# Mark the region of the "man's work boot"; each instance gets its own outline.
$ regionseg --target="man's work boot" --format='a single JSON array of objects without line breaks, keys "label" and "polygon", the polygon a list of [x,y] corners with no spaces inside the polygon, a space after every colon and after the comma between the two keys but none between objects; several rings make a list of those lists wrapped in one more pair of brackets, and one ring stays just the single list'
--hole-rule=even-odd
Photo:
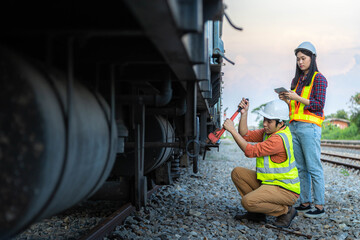
[{"label": "man's work boot", "polygon": [[239,214],[234,217],[237,220],[247,219],[247,220],[255,222],[265,222],[266,224],[266,215],[262,213],[247,212],[247,213],[241,215]]},{"label": "man's work boot", "polygon": [[274,224],[276,227],[283,228],[288,228],[290,225],[294,217],[297,216],[297,211],[294,207],[290,206],[289,205],[288,213],[286,214],[284,214],[278,217],[277,218]]}]

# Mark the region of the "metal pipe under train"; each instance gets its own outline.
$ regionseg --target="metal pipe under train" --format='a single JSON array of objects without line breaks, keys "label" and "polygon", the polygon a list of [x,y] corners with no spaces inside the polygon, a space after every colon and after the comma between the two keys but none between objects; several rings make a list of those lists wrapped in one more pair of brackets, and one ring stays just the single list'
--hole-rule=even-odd
[{"label": "metal pipe under train", "polygon": [[116,127],[111,117],[109,106],[103,98],[97,94],[90,91],[75,81],[71,84],[63,75],[32,60],[23,58],[3,48],[0,48],[0,147],[0,239],[6,239],[20,232],[34,222],[62,211],[89,197],[98,190],[105,181],[111,170],[115,160],[116,152]]}]

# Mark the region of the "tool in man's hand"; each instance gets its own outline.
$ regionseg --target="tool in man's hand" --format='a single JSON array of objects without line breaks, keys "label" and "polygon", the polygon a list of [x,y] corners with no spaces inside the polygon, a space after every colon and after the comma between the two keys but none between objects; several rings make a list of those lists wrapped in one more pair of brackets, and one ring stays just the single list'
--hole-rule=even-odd
[{"label": "tool in man's hand", "polygon": [[[225,131],[225,129],[223,128],[219,131],[215,131],[215,134],[214,132],[209,134],[208,137],[208,138],[211,142],[211,143],[215,144],[220,138]],[[233,116],[229,119],[233,121],[241,110],[244,108],[240,107],[238,109],[233,115]],[[246,98],[247,101],[250,101],[248,100],[250,99]]]}]

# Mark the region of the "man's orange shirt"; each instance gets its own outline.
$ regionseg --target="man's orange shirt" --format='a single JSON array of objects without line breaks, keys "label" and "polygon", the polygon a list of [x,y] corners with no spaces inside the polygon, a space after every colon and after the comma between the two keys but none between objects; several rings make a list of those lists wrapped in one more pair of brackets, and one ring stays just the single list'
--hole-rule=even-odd
[{"label": "man's orange shirt", "polygon": [[[246,157],[252,158],[264,156],[271,156],[271,160],[276,163],[280,163],[284,162],[287,158],[287,156],[282,139],[280,136],[274,133],[265,141],[263,141],[263,137],[265,132],[265,128],[261,129],[250,131],[243,137],[246,141],[251,142],[259,142],[254,145],[248,144],[244,152]],[[285,129],[284,127],[278,131]]]},{"label": "man's orange shirt", "polygon": [[[246,157],[252,158],[264,156],[271,156],[271,161],[277,163],[281,163],[287,160],[287,156],[286,151],[281,137],[274,133],[265,141],[263,141],[263,136],[265,132],[265,128],[252,131],[250,131],[243,137],[246,141],[251,142],[259,142],[254,145],[248,144],[244,152]],[[299,194],[292,192],[295,196],[299,197]],[[283,126],[279,131],[286,129]]]}]

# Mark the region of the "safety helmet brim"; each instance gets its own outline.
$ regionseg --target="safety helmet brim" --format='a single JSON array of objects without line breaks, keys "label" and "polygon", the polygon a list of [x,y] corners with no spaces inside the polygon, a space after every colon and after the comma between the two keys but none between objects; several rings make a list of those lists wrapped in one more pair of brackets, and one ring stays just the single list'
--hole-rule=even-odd
[{"label": "safety helmet brim", "polygon": [[[268,119],[278,119],[280,118],[272,116],[271,116],[261,110],[260,109],[258,113],[264,117]],[[280,119],[281,120],[289,120],[289,117],[288,116],[285,118]]]},{"label": "safety helmet brim", "polygon": [[302,52],[300,51],[305,50],[309,51],[316,56],[316,52],[314,52],[311,50],[304,48],[297,48],[294,50],[295,56],[299,51]]}]

